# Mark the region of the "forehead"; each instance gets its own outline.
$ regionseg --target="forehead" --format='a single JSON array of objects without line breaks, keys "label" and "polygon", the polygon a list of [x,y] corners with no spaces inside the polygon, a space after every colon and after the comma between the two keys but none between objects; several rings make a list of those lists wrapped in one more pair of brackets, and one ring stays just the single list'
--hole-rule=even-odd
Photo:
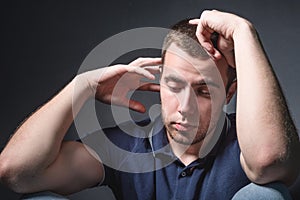
[{"label": "forehead", "polygon": [[164,60],[164,68],[162,76],[166,76],[170,75],[180,77],[184,79],[188,82],[198,81],[203,80],[208,80],[217,82],[221,81],[226,83],[227,77],[227,71],[228,67],[227,64],[221,61],[216,62],[209,58],[206,59],[202,58],[196,58],[191,56],[187,53],[181,50],[177,45],[173,44],[167,49]]}]

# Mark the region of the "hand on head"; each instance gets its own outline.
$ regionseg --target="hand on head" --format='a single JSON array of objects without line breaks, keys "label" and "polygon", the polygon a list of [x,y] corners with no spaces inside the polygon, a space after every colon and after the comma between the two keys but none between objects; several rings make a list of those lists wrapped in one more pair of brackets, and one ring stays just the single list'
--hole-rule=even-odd
[{"label": "hand on head", "polygon": [[142,81],[143,77],[150,80],[155,80],[155,74],[159,73],[159,66],[161,63],[161,58],[138,58],[132,62],[127,65],[123,64],[114,65],[112,66],[95,70],[84,73],[80,76],[84,78],[91,89],[91,95],[95,96],[97,100],[107,104],[113,104],[121,106],[128,107],[133,110],[140,112],[145,112],[145,108],[144,105],[137,101],[128,98],[128,92],[136,90],[159,92],[159,85],[154,83],[146,82]]},{"label": "hand on head", "polygon": [[[234,35],[235,31],[245,23],[249,24],[248,21],[236,15],[229,13],[222,12],[215,10],[206,10],[202,12],[202,13],[199,19],[194,19],[189,21],[190,25],[191,24],[197,25],[196,35],[200,43],[211,57],[215,60],[219,60],[222,56],[222,55],[226,58],[227,62],[230,66],[235,67],[234,44]],[[215,48],[211,39],[214,32],[218,33],[218,37],[216,43],[218,48]]]}]

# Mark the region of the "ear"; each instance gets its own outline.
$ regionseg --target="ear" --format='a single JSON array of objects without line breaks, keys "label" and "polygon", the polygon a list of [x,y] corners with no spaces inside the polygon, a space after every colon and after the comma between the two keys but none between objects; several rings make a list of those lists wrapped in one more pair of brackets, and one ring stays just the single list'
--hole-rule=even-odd
[{"label": "ear", "polygon": [[226,105],[229,104],[230,101],[235,93],[237,89],[237,81],[234,81],[230,86],[227,92],[226,97]]}]

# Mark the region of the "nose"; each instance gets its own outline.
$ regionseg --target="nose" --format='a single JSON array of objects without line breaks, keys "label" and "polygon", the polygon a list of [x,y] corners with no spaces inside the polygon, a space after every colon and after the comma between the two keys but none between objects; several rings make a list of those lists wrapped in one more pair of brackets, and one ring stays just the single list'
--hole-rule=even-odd
[{"label": "nose", "polygon": [[196,96],[194,92],[195,91],[191,89],[193,88],[187,87],[189,88],[185,88],[180,94],[179,99],[179,103],[178,112],[182,114],[184,116],[190,115],[195,113],[197,110],[198,109],[196,105]]}]

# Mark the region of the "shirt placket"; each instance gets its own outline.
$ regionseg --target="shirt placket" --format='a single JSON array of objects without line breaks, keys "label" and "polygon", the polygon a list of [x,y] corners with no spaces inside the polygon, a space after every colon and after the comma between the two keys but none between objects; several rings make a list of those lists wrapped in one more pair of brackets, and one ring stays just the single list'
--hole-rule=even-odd
[{"label": "shirt placket", "polygon": [[177,179],[176,190],[174,195],[174,199],[179,200],[187,199],[186,198],[186,194],[188,182],[189,180],[190,182],[190,178],[192,174],[192,169],[191,167],[187,167],[181,168],[183,167],[178,167],[177,172]]}]

